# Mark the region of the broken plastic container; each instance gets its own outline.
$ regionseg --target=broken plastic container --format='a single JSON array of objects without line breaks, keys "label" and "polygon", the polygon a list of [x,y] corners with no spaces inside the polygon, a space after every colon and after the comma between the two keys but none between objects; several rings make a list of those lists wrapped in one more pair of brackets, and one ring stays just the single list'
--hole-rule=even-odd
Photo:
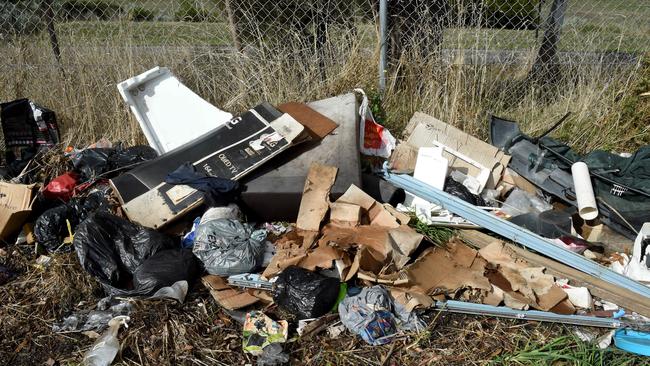
[{"label": "broken plastic container", "polygon": [[224,124],[232,118],[231,114],[221,110],[200,97],[182,83],[166,68],[158,66],[139,75],[124,81],[117,85],[118,90],[125,102],[129,105],[149,143],[159,154],[163,154],[198,138]]}]

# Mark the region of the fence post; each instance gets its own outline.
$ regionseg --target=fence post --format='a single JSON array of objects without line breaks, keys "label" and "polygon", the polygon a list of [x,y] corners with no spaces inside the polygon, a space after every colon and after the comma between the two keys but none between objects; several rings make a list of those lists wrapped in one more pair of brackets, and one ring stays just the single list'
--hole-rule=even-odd
[{"label": "fence post", "polygon": [[42,5],[44,7],[43,11],[46,19],[46,25],[49,36],[52,49],[57,62],[60,66],[61,62],[61,55],[57,35],[55,29],[54,20],[54,12],[52,8],[52,0],[43,0]]},{"label": "fence post", "polygon": [[380,0],[379,9],[379,19],[380,25],[379,29],[380,37],[380,45],[379,68],[379,90],[383,95],[386,85],[386,78],[387,56],[387,24],[388,20],[387,13],[387,0]]},{"label": "fence post", "polygon": [[536,60],[531,70],[530,77],[547,82],[555,82],[559,77],[560,71],[557,58],[558,46],[560,39],[561,28],[564,22],[564,17],[568,2],[568,0],[554,0],[551,7],[546,23],[546,27]]}]

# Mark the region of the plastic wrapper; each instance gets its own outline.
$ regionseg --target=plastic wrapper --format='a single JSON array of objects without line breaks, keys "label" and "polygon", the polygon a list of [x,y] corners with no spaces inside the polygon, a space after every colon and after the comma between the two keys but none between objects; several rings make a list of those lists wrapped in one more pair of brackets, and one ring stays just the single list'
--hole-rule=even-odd
[{"label": "plastic wrapper", "polygon": [[222,276],[226,276],[254,272],[261,266],[264,258],[266,231],[262,230],[254,231],[250,225],[229,219],[215,219],[199,225],[196,231],[193,249],[194,254],[202,261],[207,271],[211,274]]},{"label": "plastic wrapper", "polygon": [[245,353],[249,353],[255,356],[262,356],[265,348],[274,343],[285,343],[288,338],[288,324],[286,320],[274,321],[263,313],[259,311],[252,311],[245,314],[243,327],[242,347]]},{"label": "plastic wrapper", "polygon": [[85,197],[72,198],[68,203],[46,210],[42,215],[37,218],[34,225],[34,234],[37,242],[44,247],[50,252],[68,252],[72,250],[72,246],[63,245],[63,239],[69,235],[68,222],[70,223],[70,228],[74,233],[75,227],[90,214],[97,211],[108,211],[108,204],[104,198],[104,194],[100,191],[96,191]]},{"label": "plastic wrapper", "polygon": [[97,310],[82,312],[78,312],[65,317],[62,322],[52,325],[52,332],[87,331],[94,330],[95,331],[100,332],[107,328],[110,320],[117,316],[130,314],[132,310],[132,305],[128,302],[121,302],[111,306],[105,310]]},{"label": "plastic wrapper", "polygon": [[296,266],[290,266],[281,273],[275,283],[273,291],[273,298],[275,303],[284,310],[296,316],[297,319],[306,319],[319,317],[331,310],[334,306],[338,298],[340,283],[339,279],[327,277]]},{"label": "plastic wrapper", "polygon": [[367,288],[363,288],[357,295],[347,295],[339,305],[338,309],[341,321],[346,328],[352,332],[361,336],[369,345],[380,345],[389,343],[394,335],[398,330],[421,331],[425,326],[415,313],[406,311],[404,307],[393,301],[386,289],[381,286],[374,286]]},{"label": "plastic wrapper", "polygon": [[534,213],[539,213],[553,209],[552,205],[551,205],[540,198],[516,187],[508,196],[501,209],[502,212],[511,216],[515,216],[531,212]]},{"label": "plastic wrapper", "polygon": [[72,172],[68,172],[55,178],[49,182],[43,191],[43,195],[48,199],[54,200],[58,199],[63,201],[67,201],[73,196],[78,177],[76,173]]},{"label": "plastic wrapper", "polygon": [[109,295],[136,296],[151,296],[157,289],[171,285],[178,280],[188,280],[199,271],[197,261],[191,259],[189,251],[181,251],[172,238],[150,229],[145,228],[108,213],[99,212],[92,215],[80,224],[74,239],[74,245],[82,267],[99,281]]}]

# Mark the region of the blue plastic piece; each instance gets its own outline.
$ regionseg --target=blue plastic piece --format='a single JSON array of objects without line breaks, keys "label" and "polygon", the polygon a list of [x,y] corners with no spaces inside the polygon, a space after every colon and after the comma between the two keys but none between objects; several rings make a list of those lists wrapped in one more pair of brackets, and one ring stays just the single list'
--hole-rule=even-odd
[{"label": "blue plastic piece", "polygon": [[615,332],[614,338],[614,342],[617,347],[623,350],[640,355],[646,356],[650,356],[650,333],[637,331],[629,329],[620,329]]}]

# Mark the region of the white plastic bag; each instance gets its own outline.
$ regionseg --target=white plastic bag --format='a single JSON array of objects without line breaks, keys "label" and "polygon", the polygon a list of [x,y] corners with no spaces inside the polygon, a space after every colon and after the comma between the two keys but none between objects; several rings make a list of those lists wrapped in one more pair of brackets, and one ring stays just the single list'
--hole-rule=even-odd
[{"label": "white plastic bag", "polygon": [[369,107],[369,102],[365,92],[361,89],[354,89],[355,92],[362,95],[362,102],[359,110],[359,114],[361,119],[360,126],[360,152],[365,155],[377,156],[385,158],[389,158],[396,145],[396,140],[388,130],[376,122]]}]

